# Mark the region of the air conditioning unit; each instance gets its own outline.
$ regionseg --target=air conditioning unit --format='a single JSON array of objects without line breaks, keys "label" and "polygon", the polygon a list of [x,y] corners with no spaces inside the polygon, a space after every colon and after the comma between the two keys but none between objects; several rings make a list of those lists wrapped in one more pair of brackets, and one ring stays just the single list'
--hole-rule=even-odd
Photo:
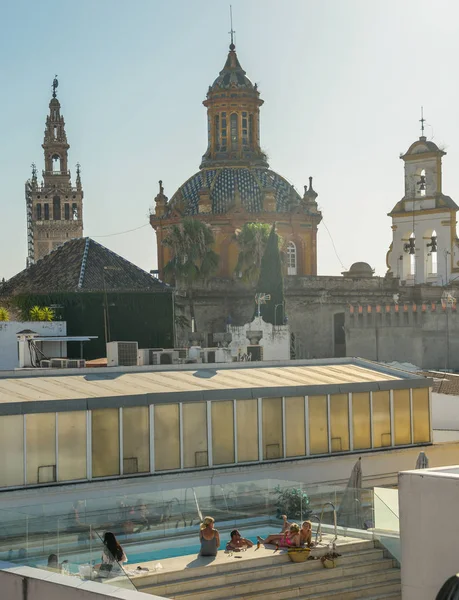
[{"label": "air conditioning unit", "polygon": [[41,360],[40,363],[40,367],[43,368],[50,368],[51,364],[51,361],[49,360]]},{"label": "air conditioning unit", "polygon": [[130,341],[121,341],[117,342],[107,342],[107,366],[111,367],[116,366],[137,366],[138,356],[138,343]]},{"label": "air conditioning unit", "polygon": [[177,364],[179,363],[179,351],[173,350],[166,350],[158,351],[155,349],[150,349],[149,354],[149,364],[154,365]]},{"label": "air conditioning unit", "polygon": [[67,362],[67,367],[70,368],[83,368],[87,365],[85,359],[68,359]]},{"label": "air conditioning unit", "polygon": [[54,358],[50,359],[50,367],[53,368],[67,368],[68,359]]}]

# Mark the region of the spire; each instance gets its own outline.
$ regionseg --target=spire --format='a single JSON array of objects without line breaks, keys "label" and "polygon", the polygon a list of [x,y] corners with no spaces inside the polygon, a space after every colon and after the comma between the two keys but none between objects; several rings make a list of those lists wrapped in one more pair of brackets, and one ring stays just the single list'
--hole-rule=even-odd
[{"label": "spire", "polygon": [[44,174],[45,178],[56,175],[69,177],[67,162],[69,145],[68,146],[65,128],[65,122],[63,117],[60,112],[61,107],[59,101],[56,96],[56,90],[58,86],[57,76],[55,76],[52,86],[52,97],[49,104],[49,113],[46,120],[46,125],[44,135],[44,141],[42,145],[45,156],[45,169]]},{"label": "spire", "polygon": [[76,166],[76,186],[78,190],[81,190],[81,174],[80,167],[81,167],[80,163],[77,163]]},{"label": "spire", "polygon": [[56,98],[56,90],[58,86],[58,81],[57,76],[56,74],[52,84],[53,93],[52,96],[54,98]]},{"label": "spire", "polygon": [[231,42],[229,47],[231,52],[235,50],[235,48],[234,40],[233,36],[235,32],[233,29],[232,9],[232,7],[230,4],[230,19],[231,29],[229,33],[230,33],[231,38]]}]

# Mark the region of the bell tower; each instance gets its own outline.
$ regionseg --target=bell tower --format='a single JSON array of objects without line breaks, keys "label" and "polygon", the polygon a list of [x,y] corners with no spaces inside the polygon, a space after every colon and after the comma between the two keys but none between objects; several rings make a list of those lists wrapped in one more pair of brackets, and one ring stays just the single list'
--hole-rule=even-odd
[{"label": "bell tower", "polygon": [[421,136],[409,148],[406,153],[400,156],[404,163],[404,182],[405,194],[388,215],[392,218],[393,239],[387,256],[388,276],[398,277],[404,285],[412,285],[428,283],[435,285],[446,285],[455,273],[459,273],[456,227],[456,214],[459,208],[451,198],[442,192],[442,159],[446,153],[424,135],[424,119],[422,115],[421,122]]},{"label": "bell tower", "polygon": [[44,151],[44,169],[42,173],[43,180],[39,183],[37,179],[37,170],[33,163],[32,168],[32,177],[26,183],[27,224],[28,228],[28,250],[27,265],[32,264],[70,239],[83,237],[83,216],[82,209],[83,193],[81,183],[80,164],[76,165],[76,184],[72,187],[71,176],[68,166],[68,154],[69,146],[66,135],[64,118],[61,114],[61,108],[56,92],[58,81],[56,76],[52,86],[53,91],[46,123],[42,147]]}]

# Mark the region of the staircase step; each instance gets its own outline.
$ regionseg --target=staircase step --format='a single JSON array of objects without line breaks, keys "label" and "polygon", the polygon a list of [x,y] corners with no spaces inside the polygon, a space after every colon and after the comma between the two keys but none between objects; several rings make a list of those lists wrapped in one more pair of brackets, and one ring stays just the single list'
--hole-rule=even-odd
[{"label": "staircase step", "polygon": [[377,584],[373,583],[354,587],[351,589],[343,589],[332,592],[321,593],[317,594],[309,594],[297,596],[303,600],[390,600],[401,600],[401,584],[399,578],[398,580],[388,581],[384,583]]},{"label": "staircase step", "polygon": [[[304,575],[300,576],[301,581],[292,581],[287,577],[285,581],[274,578],[268,582],[269,586],[255,584],[251,590],[246,588],[244,593],[239,593],[240,587],[235,581],[230,589],[229,585],[219,590],[215,597],[219,600],[286,600],[303,597],[307,594],[311,595],[315,594],[330,598],[335,594],[336,598],[351,600],[353,596],[343,596],[343,590],[348,590],[351,594],[357,589],[367,585],[372,590],[379,590],[380,586],[391,583],[400,585],[399,575],[394,576],[393,570],[390,568],[379,571],[368,571],[362,574],[356,575],[352,568],[346,575],[344,569],[337,567],[332,578],[330,571],[325,579],[318,581],[307,580]],[[174,594],[173,598],[186,598],[186,600],[204,600],[204,593],[200,590],[190,594]],[[365,597],[356,595],[355,599]],[[395,587],[390,591],[396,591]]]},{"label": "staircase step", "polygon": [[[228,560],[222,563],[204,565],[191,568],[180,567],[176,570],[168,569],[158,573],[152,572],[136,579],[136,586],[143,591],[154,586],[155,592],[164,586],[181,581],[190,580],[200,577],[210,578],[216,575],[228,574],[234,572],[245,575],[248,571],[272,566],[276,567],[283,564],[291,564],[286,552],[275,553],[273,548],[273,554],[259,558],[255,556],[249,558],[247,554],[242,555],[244,560]],[[375,551],[375,543],[371,540],[355,542],[338,545],[338,551],[344,560],[350,554],[354,554],[365,551]],[[312,549],[312,555],[320,556],[327,551],[327,546],[319,546]],[[315,561],[309,561],[305,564],[313,563]],[[192,559],[192,556],[183,558]],[[163,561],[166,567],[167,561]]]},{"label": "staircase step", "polygon": [[[234,580],[240,581],[243,576],[243,586],[256,581],[264,582],[277,578],[282,578],[298,576],[304,577],[308,573],[326,573],[319,560],[311,560],[304,563],[281,562],[275,566],[271,564],[259,565],[259,561],[251,561],[250,567],[243,570],[237,569],[226,570],[222,572],[212,573],[207,569],[205,577],[194,577],[178,580],[174,580],[162,585],[145,586],[138,583],[137,587],[138,591],[148,591],[160,596],[178,594],[195,593],[198,589],[203,595],[208,591],[218,588],[220,593],[222,587],[234,584]],[[348,568],[375,563],[385,565],[379,568],[392,568],[392,559],[384,557],[384,550],[371,548],[370,550],[344,554],[340,557],[340,567]],[[236,563],[236,567],[241,566],[241,563]]]},{"label": "staircase step", "polygon": [[332,570],[325,570],[319,561],[314,561],[317,566],[309,577],[304,568],[298,568],[289,574],[277,576],[266,573],[265,577],[258,575],[257,579],[247,581],[245,577],[242,581],[238,574],[233,574],[224,585],[204,590],[198,583],[195,589],[187,589],[173,593],[166,591],[166,595],[172,595],[176,598],[190,600],[199,593],[200,600],[220,600],[228,585],[236,588],[239,596],[249,595],[256,591],[264,590],[268,593],[275,588],[279,594],[286,589],[302,586],[305,582],[312,581],[315,585],[352,575],[356,576],[390,570],[392,566],[392,559],[381,559],[371,562],[362,562],[356,565],[340,566]]}]

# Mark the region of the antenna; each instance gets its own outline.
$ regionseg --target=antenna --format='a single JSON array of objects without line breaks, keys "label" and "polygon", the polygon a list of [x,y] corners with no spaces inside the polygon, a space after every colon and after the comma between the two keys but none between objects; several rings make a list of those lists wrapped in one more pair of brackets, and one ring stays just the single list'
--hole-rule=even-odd
[{"label": "antenna", "polygon": [[426,120],[424,119],[423,114],[423,106],[421,106],[421,117],[420,121],[421,125],[421,137],[424,137],[424,128],[425,130],[424,124]]},{"label": "antenna", "polygon": [[229,33],[231,37],[230,51],[235,49],[234,40],[234,35],[235,31],[233,29],[232,7],[232,5],[231,4],[230,7],[230,21],[231,29]]}]

